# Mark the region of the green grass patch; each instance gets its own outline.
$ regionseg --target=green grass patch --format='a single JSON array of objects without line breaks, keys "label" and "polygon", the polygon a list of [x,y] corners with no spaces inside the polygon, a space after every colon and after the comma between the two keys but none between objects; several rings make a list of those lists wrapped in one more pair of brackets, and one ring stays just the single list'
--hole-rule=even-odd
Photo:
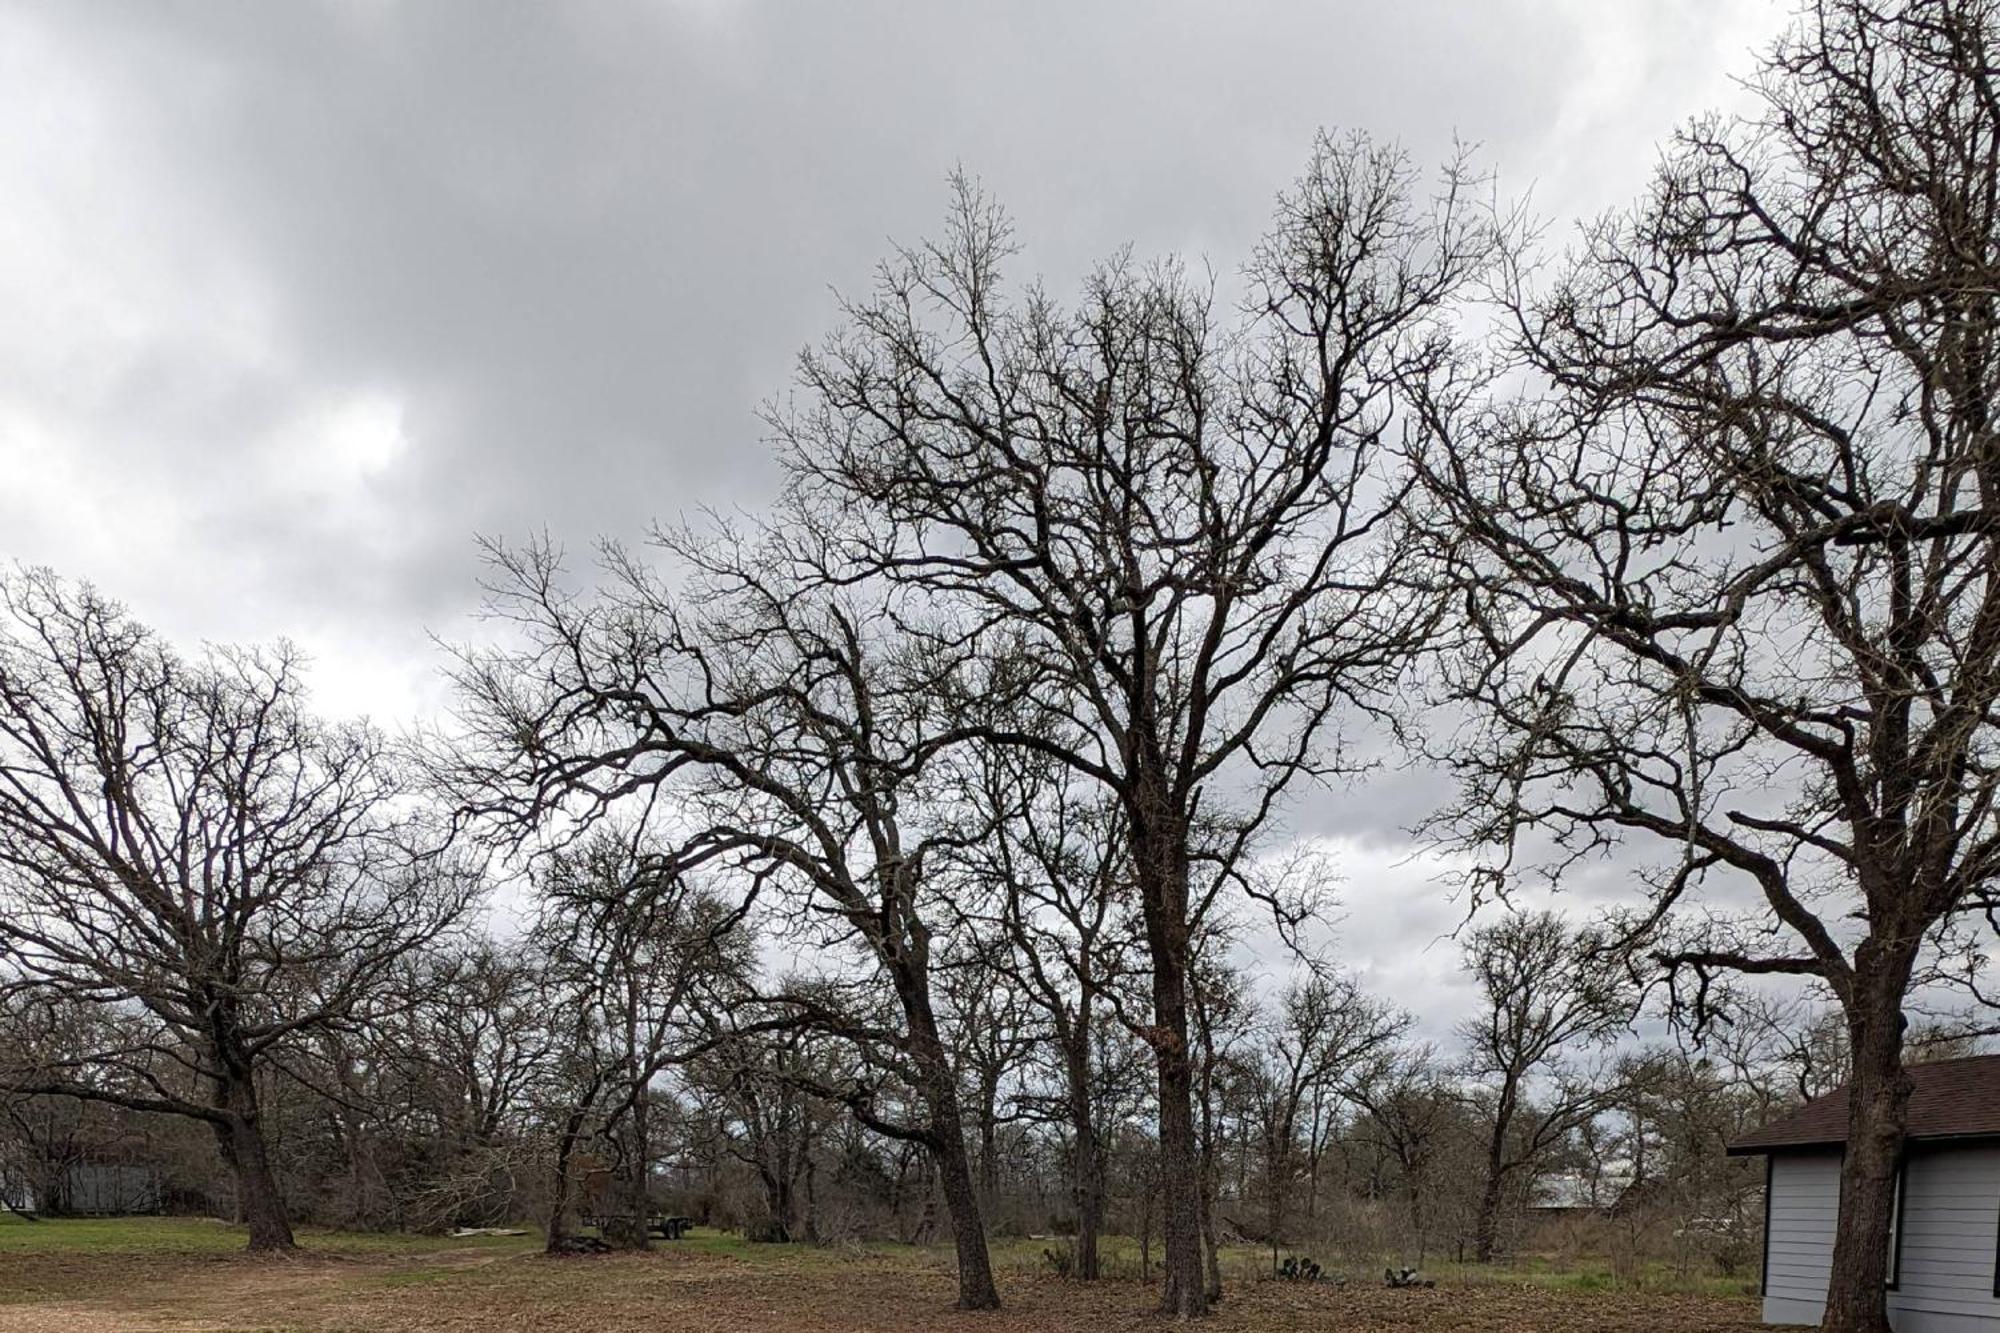
[{"label": "green grass patch", "polygon": [[[84,1218],[48,1218],[32,1222],[7,1214],[0,1217],[0,1255],[127,1254],[176,1255],[227,1254],[245,1249],[247,1229],[211,1219],[166,1217]],[[445,1249],[490,1248],[503,1251],[539,1248],[541,1241],[537,1233],[519,1237],[455,1237],[396,1233],[349,1232],[301,1227],[296,1237],[304,1249],[326,1253],[365,1255],[417,1254]]]}]

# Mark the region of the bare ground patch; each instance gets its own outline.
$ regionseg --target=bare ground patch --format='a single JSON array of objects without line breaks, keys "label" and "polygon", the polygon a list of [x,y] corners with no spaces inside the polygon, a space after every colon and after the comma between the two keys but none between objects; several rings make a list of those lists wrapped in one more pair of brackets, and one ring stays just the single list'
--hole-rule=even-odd
[{"label": "bare ground patch", "polygon": [[[1007,1274],[1002,1291],[1008,1307],[995,1315],[954,1310],[951,1273],[926,1254],[779,1252],[755,1260],[670,1247],[651,1254],[555,1260],[487,1248],[388,1256],[309,1255],[279,1260],[231,1256],[17,1256],[6,1260],[10,1299],[0,1307],[0,1333],[214,1333],[255,1330],[391,1333],[520,1330],[530,1333],[802,1333],[806,1330],[1087,1333],[1160,1328],[1148,1289],[1132,1282],[1076,1284],[1024,1273]],[[1291,1330],[1453,1330],[1462,1333],[1517,1333],[1522,1330],[1604,1330],[1610,1333],[1756,1329],[1756,1304],[1747,1298],[1675,1293],[1564,1290],[1496,1283],[1413,1291],[1311,1288],[1266,1281],[1238,1285],[1209,1326],[1218,1332],[1281,1333]]]}]

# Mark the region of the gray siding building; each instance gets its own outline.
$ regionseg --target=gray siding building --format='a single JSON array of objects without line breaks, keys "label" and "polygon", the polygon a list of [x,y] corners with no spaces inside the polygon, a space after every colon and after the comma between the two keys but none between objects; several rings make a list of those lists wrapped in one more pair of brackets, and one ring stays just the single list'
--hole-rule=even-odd
[{"label": "gray siding building", "polygon": [[[2000,1333],[2000,1055],[1914,1066],[1908,1145],[1899,1175],[1887,1301],[1892,1325],[1901,1333]],[[1839,1177],[1847,1117],[1845,1090],[1838,1090],[1729,1145],[1731,1153],[1768,1155],[1767,1219],[1763,1271],[1763,1319],[1772,1324],[1817,1324],[1823,1312],[1839,1219]]]}]

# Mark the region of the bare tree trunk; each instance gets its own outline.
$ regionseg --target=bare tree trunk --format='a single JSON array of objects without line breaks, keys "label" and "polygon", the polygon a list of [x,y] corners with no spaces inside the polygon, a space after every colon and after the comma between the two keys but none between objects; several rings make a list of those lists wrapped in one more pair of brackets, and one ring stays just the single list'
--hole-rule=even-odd
[{"label": "bare tree trunk", "polygon": [[877,947],[888,964],[909,1031],[911,1051],[921,1075],[928,1112],[925,1138],[952,1225],[958,1266],[960,1308],[971,1310],[997,1309],[1001,1305],[991,1266],[980,1198],[966,1145],[963,1113],[953,1063],[941,1037],[929,991],[928,935],[913,921],[908,946]]},{"label": "bare tree trunk", "polygon": [[1479,1203],[1475,1229],[1475,1261],[1481,1264],[1491,1263],[1497,1250],[1498,1220],[1502,1202],[1503,1178],[1499,1162],[1490,1159],[1486,1180]]},{"label": "bare tree trunk", "polygon": [[1187,1050],[1187,1025],[1183,972],[1177,960],[1155,958],[1154,977],[1162,1214],[1164,1283],[1161,1312],[1187,1317],[1206,1315],[1208,1305],[1202,1255],[1197,1137],[1192,1109],[1193,1073]]},{"label": "bare tree trunk", "polygon": [[779,1165],[774,1169],[759,1164],[758,1173],[765,1195],[767,1218],[767,1226],[761,1239],[777,1243],[788,1243],[792,1238],[794,1204],[788,1151],[781,1151]]},{"label": "bare tree trunk", "polygon": [[932,1123],[936,1138],[931,1146],[941,1188],[953,1228],[959,1283],[958,1308],[970,1310],[999,1309],[1000,1300],[993,1275],[972,1167],[966,1149],[954,1097],[934,1113]]},{"label": "bare tree trunk", "polygon": [[613,1209],[617,1219],[615,1227],[605,1238],[620,1249],[643,1250],[651,1248],[648,1221],[650,1211],[649,1184],[650,1143],[647,1090],[641,1086],[633,1094],[624,1154],[618,1164],[617,1195]]},{"label": "bare tree trunk", "polygon": [[1087,1001],[1074,1028],[1066,1030],[1066,1061],[1069,1113],[1075,1140],[1071,1187],[1077,1228],[1074,1251],[1074,1272],[1080,1280],[1095,1281],[1101,1276],[1099,1242],[1106,1214],[1106,1187],[1104,1154],[1097,1132],[1091,1094],[1090,1026]]},{"label": "bare tree trunk", "polygon": [[999,1211],[998,1187],[999,1173],[996,1120],[989,1103],[981,1112],[978,1176],[982,1213],[988,1216],[997,1216]]},{"label": "bare tree trunk", "polygon": [[1157,1194],[1155,1179],[1149,1178],[1146,1182],[1142,1195],[1140,1225],[1140,1240],[1142,1267],[1142,1282],[1150,1282],[1151,1275],[1154,1210]]},{"label": "bare tree trunk", "polygon": [[1284,1207],[1274,1183],[1268,1190],[1270,1196],[1267,1200],[1266,1221],[1267,1236],[1271,1251],[1273,1277],[1278,1275],[1280,1264],[1279,1254],[1282,1242],[1282,1225],[1284,1214]]},{"label": "bare tree trunk", "polygon": [[803,1164],[804,1198],[804,1238],[808,1244],[816,1246],[822,1243],[823,1238],[820,1226],[817,1190],[817,1168],[815,1159],[812,1154],[812,1136],[806,1133]]},{"label": "bare tree trunk", "polygon": [[1154,1025],[1150,1035],[1157,1071],[1164,1275],[1161,1312],[1182,1317],[1205,1316],[1209,1303],[1203,1260],[1198,1136],[1193,1113],[1194,1071],[1189,1038],[1188,977],[1189,933],[1186,920],[1188,885],[1184,831],[1161,827],[1165,800],[1159,800],[1139,819],[1135,810],[1134,844],[1151,966]]},{"label": "bare tree trunk", "polygon": [[1106,1204],[1105,1164],[1094,1126],[1087,1117],[1077,1128],[1078,1137],[1073,1194],[1076,1211],[1075,1273],[1080,1280],[1093,1281],[1102,1276],[1099,1241],[1105,1224]]},{"label": "bare tree trunk", "polygon": [[227,1068],[240,1068],[246,1071],[241,1077],[225,1077],[218,1081],[216,1100],[224,1118],[214,1126],[222,1156],[231,1168],[236,1178],[238,1217],[249,1228],[248,1249],[254,1252],[288,1251],[295,1248],[295,1240],[283,1199],[269,1160],[255,1087],[248,1074],[248,1061],[234,1061],[225,1056],[219,1061]]},{"label": "bare tree trunk", "polygon": [[1495,1107],[1494,1119],[1488,1144],[1485,1181],[1478,1208],[1475,1226],[1475,1260],[1482,1264],[1491,1263],[1498,1248],[1498,1227],[1503,1196],[1507,1138],[1512,1125],[1518,1092],[1515,1076],[1509,1073],[1504,1076]]},{"label": "bare tree trunk", "polygon": [[571,1165],[588,1113],[588,1108],[595,1099],[597,1086],[594,1082],[585,1098],[572,1106],[566,1118],[558,1141],[553,1173],[550,1210],[546,1228],[545,1252],[552,1254],[562,1252],[569,1237],[568,1217],[571,1182]]},{"label": "bare tree trunk", "polygon": [[1837,1233],[1822,1329],[1835,1333],[1889,1333],[1886,1309],[1890,1223],[1898,1166],[1904,1142],[1911,1082],[1902,1061],[1904,1019],[1901,1010],[1907,969],[1870,965],[1869,946],[1863,944],[1857,965],[1849,1022],[1852,1051],[1846,1157],[1841,1175]]},{"label": "bare tree trunk", "polygon": [[252,1251],[287,1251],[295,1248],[295,1241],[285,1206],[268,1158],[261,1130],[256,1119],[233,1120],[228,1129],[237,1176],[239,1204],[243,1218],[249,1227],[248,1249]]},{"label": "bare tree trunk", "polygon": [[1216,1172],[1212,1154],[1205,1154],[1199,1195],[1200,1209],[1200,1227],[1205,1263],[1206,1284],[1204,1290],[1205,1298],[1212,1304],[1221,1301],[1223,1292],[1215,1225]]},{"label": "bare tree trunk", "polygon": [[925,1098],[929,1105],[927,1146],[952,1225],[959,1283],[959,1308],[971,1310],[999,1309],[1000,1301],[992,1271],[972,1162],[966,1148],[962,1111],[950,1065],[936,1029],[926,996],[918,989],[905,998],[919,1057],[928,1075]]},{"label": "bare tree trunk", "polygon": [[1201,1061],[1197,1083],[1199,1098],[1198,1192],[1200,1231],[1205,1263],[1204,1298],[1212,1304],[1222,1300],[1222,1285],[1215,1225],[1216,1200],[1219,1188],[1220,1166],[1215,1110],[1215,1080],[1216,1060],[1211,1015],[1203,1012],[1200,1023]]},{"label": "bare tree trunk", "polygon": [[1421,1268],[1426,1258],[1428,1246],[1428,1220],[1424,1211],[1421,1185],[1414,1176],[1409,1176],[1406,1171],[1408,1183],[1406,1187],[1411,1224],[1415,1239],[1416,1251],[1415,1264]]}]

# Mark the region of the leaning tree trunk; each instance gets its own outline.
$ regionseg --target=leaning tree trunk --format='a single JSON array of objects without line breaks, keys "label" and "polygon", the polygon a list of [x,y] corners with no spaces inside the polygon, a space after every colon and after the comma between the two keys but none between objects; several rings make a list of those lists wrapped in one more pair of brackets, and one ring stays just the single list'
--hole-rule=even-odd
[{"label": "leaning tree trunk", "polygon": [[959,1308],[970,1310],[998,1309],[1000,1300],[993,1275],[972,1164],[965,1148],[962,1126],[953,1097],[950,1104],[933,1112],[931,1151],[953,1230],[959,1282]]},{"label": "leaning tree trunk", "polygon": [[904,1013],[928,1111],[926,1143],[953,1228],[959,1283],[959,1308],[970,1310],[998,1309],[1001,1304],[992,1270],[978,1188],[966,1144],[964,1122],[955,1071],[941,1037],[930,999],[927,969],[927,943],[920,929],[915,929],[910,948],[884,951]]},{"label": "leaning tree trunk", "polygon": [[1869,957],[1865,944],[1857,960],[1849,1018],[1852,1067],[1849,1085],[1848,1135],[1840,1182],[1837,1233],[1822,1328],[1833,1333],[1890,1333],[1886,1304],[1891,1218],[1898,1167],[1903,1147],[1911,1082],[1902,1062],[1903,1018],[1901,1008],[1908,970]]},{"label": "leaning tree trunk", "polygon": [[[952,1225],[959,1283],[959,1308],[970,1310],[999,1309],[1000,1301],[991,1265],[984,1222],[972,1164],[966,1147],[962,1115],[954,1083],[941,1046],[926,1052],[932,1073],[926,1099],[930,1104],[928,1147]],[[933,1043],[919,1042],[928,1049]]]}]

